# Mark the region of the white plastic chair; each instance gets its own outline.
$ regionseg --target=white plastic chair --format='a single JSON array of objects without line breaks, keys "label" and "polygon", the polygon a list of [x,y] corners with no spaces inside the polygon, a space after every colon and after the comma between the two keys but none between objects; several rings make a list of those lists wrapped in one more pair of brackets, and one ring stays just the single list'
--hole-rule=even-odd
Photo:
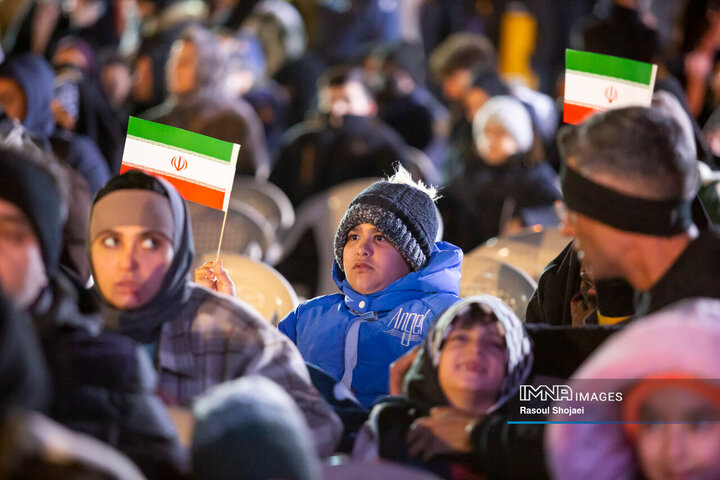
[{"label": "white plastic chair", "polygon": [[[269,265],[244,255],[221,252],[220,257],[224,268],[228,273],[235,285],[238,298],[253,306],[258,312],[272,324],[276,326],[282,318],[299,304],[298,298],[292,286],[279,272]],[[201,258],[201,263],[215,260],[216,252],[204,254]]]},{"label": "white plastic chair", "polygon": [[497,260],[514,266],[526,273],[537,281],[546,265],[558,255],[568,244],[572,239],[562,234],[559,227],[537,226],[529,227],[515,234],[504,237],[493,238],[469,252],[466,256],[480,256]]},{"label": "white plastic chair", "polygon": [[[247,255],[256,260],[262,260],[275,242],[275,235],[273,229],[264,216],[248,205],[240,204],[229,208],[221,247],[222,251]],[[189,210],[192,226],[193,236],[196,252],[206,252],[217,251],[223,220],[224,212],[191,202],[186,201]]]},{"label": "white plastic chair", "polygon": [[521,320],[525,319],[527,306],[531,297],[537,286],[537,282],[527,274],[516,267],[492,258],[469,254],[464,257],[461,269],[460,296],[465,297],[478,294],[488,294],[498,297],[508,305]]},{"label": "white plastic chair", "polygon": [[274,184],[251,176],[236,176],[231,194],[231,208],[238,202],[251,206],[263,215],[274,229],[275,233],[279,235],[291,228],[295,221],[295,211],[286,194]]}]

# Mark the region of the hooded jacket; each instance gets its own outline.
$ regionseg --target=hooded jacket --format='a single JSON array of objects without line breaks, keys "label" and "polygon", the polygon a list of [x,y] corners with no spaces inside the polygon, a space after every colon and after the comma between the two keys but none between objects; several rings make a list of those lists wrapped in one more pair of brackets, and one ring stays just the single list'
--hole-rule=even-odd
[{"label": "hooded jacket", "polygon": [[304,302],[286,316],[278,326],[298,347],[306,362],[316,365],[352,389],[361,404],[368,408],[378,397],[388,393],[389,364],[421,342],[435,316],[458,300],[462,250],[447,242],[437,242],[426,266],[395,281],[379,292],[363,296],[352,288],[335,262],[332,274],[341,293],[323,296]]},{"label": "hooded jacket", "polygon": [[55,75],[50,65],[41,57],[27,53],[12,56],[0,65],[0,77],[10,78],[18,82],[26,97],[26,115],[22,122],[25,128],[38,137],[51,143],[53,151],[57,157],[81,173],[87,181],[93,193],[100,189],[110,176],[108,165],[97,146],[89,138],[66,130],[56,129],[54,115],[51,109],[51,103],[54,97],[54,83]]},{"label": "hooded jacket", "polygon": [[[378,455],[383,459],[409,463],[426,468],[446,478],[476,478],[480,475],[490,478],[543,478],[541,429],[526,430],[507,425],[508,404],[513,401],[520,386],[527,381],[533,361],[531,342],[521,322],[500,299],[486,294],[462,299],[443,312],[436,320],[405,379],[403,396],[387,398],[374,407],[353,453],[358,457],[363,457],[376,447]],[[439,384],[438,367],[441,350],[459,313],[474,302],[489,308],[502,324],[507,348],[507,371],[494,404],[488,408],[482,420],[477,423],[471,434],[472,453],[468,454],[438,455],[425,463],[410,455],[405,439],[411,426],[416,419],[427,416],[432,408],[450,405]]]},{"label": "hooded jacket", "polygon": [[[171,420],[155,394],[155,375],[139,347],[130,339],[100,331],[100,318],[80,311],[81,301],[76,290],[58,267],[62,240],[63,213],[61,196],[52,176],[29,156],[10,150],[1,150],[0,155],[0,198],[18,207],[30,221],[35,237],[40,244],[48,283],[25,312],[30,316],[44,355],[42,360],[32,359],[38,370],[45,361],[52,380],[50,393],[52,397],[48,412],[53,419],[76,430],[92,435],[124,452],[148,474],[175,473],[183,471],[184,455]],[[14,392],[24,384],[9,374],[21,374],[27,384],[37,383],[38,371],[29,370],[19,361],[11,366],[5,362],[6,369],[0,373],[7,382],[2,383],[6,400],[21,398],[22,391]],[[0,344],[6,360],[12,359],[14,346],[21,346],[29,356],[33,350],[17,339]],[[32,398],[23,398],[23,407],[32,407],[45,397],[35,392]]]},{"label": "hooded jacket", "polygon": [[682,301],[643,319],[634,321],[603,344],[572,376],[569,386],[575,391],[592,381],[605,392],[623,392],[623,401],[584,402],[583,422],[574,424],[564,423],[549,426],[545,436],[546,454],[555,479],[561,480],[586,478],[620,480],[642,478],[632,446],[625,433],[623,425],[617,422],[622,419],[621,411],[629,390],[641,379],[654,378],[668,378],[680,374],[693,379],[711,381],[715,386],[720,375],[720,300],[703,298]]},{"label": "hooded jacket", "polygon": [[193,26],[188,28],[180,38],[187,38],[195,46],[196,56],[196,72],[195,85],[192,91],[181,94],[170,94],[166,101],[142,114],[143,118],[210,136],[225,141],[241,144],[236,170],[237,174],[258,175],[266,179],[270,172],[270,160],[261,121],[251,106],[241,98],[230,98],[225,87],[227,69],[227,59],[214,35],[200,26]]}]

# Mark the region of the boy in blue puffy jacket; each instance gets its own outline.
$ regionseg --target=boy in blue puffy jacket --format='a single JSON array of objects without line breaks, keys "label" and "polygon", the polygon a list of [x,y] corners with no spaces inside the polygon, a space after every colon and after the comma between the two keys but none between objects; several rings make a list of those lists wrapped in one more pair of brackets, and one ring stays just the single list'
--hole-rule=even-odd
[{"label": "boy in blue puffy jacket", "polygon": [[435,316],[458,300],[462,251],[454,245],[444,242],[435,242],[438,226],[435,204],[436,190],[414,183],[407,171],[401,169],[388,180],[379,181],[362,191],[350,204],[338,228],[334,241],[336,261],[333,267],[333,277],[341,292],[312,299],[301,304],[281,321],[278,328],[296,344],[306,362],[320,367],[351,390],[363,406],[368,407],[380,396],[388,393],[389,364],[421,342]]}]

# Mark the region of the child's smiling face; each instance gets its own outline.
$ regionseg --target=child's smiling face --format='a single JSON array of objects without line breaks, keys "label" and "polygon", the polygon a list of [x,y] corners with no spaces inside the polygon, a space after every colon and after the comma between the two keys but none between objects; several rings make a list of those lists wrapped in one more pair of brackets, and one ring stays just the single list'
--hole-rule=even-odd
[{"label": "child's smiling face", "polygon": [[451,330],[440,353],[438,368],[438,378],[441,389],[453,407],[478,413],[483,413],[497,400],[507,368],[507,350],[504,336],[499,332],[498,322],[484,324],[476,324],[468,328],[456,327]]}]

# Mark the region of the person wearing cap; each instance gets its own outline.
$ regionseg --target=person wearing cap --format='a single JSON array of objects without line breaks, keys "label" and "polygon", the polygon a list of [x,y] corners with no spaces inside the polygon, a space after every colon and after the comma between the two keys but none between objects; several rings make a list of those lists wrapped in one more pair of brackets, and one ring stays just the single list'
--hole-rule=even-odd
[{"label": "person wearing cap", "polygon": [[278,326],[298,347],[306,362],[316,365],[351,390],[363,406],[368,407],[380,396],[388,393],[388,370],[390,363],[421,342],[436,315],[458,300],[462,251],[452,244],[435,241],[438,227],[434,190],[413,182],[407,171],[400,169],[391,179],[376,182],[358,194],[350,204],[335,234],[335,260],[332,274],[340,292],[304,302],[286,316]]},{"label": "person wearing cap", "polygon": [[446,195],[440,202],[443,218],[447,219],[446,226],[447,239],[468,251],[492,237],[505,233],[510,234],[526,226],[558,224],[558,220],[554,213],[554,202],[560,199],[560,194],[555,186],[556,174],[546,162],[538,163],[531,153],[535,137],[531,116],[526,107],[512,96],[498,95],[485,102],[473,118],[473,136],[476,154],[473,162],[467,162],[463,174],[456,177],[445,189]]},{"label": "person wearing cap", "polygon": [[564,216],[564,232],[575,237],[574,246],[589,267],[589,272],[596,281],[615,277],[625,279],[638,293],[635,299],[635,317],[651,313],[682,299],[697,296],[720,298],[720,231],[714,226],[699,229],[693,216],[693,203],[698,183],[697,162],[694,146],[677,121],[661,110],[642,107],[629,107],[598,114],[576,127],[569,127],[559,135],[559,145],[565,160],[562,176],[562,190],[567,211]]},{"label": "person wearing cap", "polygon": [[376,404],[355,445],[354,458],[366,461],[379,458],[422,466],[445,478],[521,478],[545,478],[541,448],[542,428],[525,428],[507,424],[508,413],[513,411],[508,402],[515,397],[521,384],[527,383],[533,361],[531,343],[522,323],[509,307],[498,298],[488,295],[479,295],[465,298],[451,306],[439,316],[427,336],[407,377],[402,395],[389,398]]},{"label": "person wearing cap", "polygon": [[246,375],[255,374],[270,378],[286,389],[302,411],[313,435],[314,446],[321,455],[330,455],[341,435],[340,421],[313,386],[306,367],[295,346],[245,303],[191,282],[188,275],[192,267],[194,251],[190,218],[181,196],[170,183],[133,169],[111,180],[96,196],[91,212],[88,239],[88,252],[95,282],[94,288],[102,304],[106,328],[130,337],[144,346],[151,356],[158,371],[159,393],[167,403],[182,407],[214,385]]},{"label": "person wearing cap", "polygon": [[255,480],[279,479],[298,480],[313,480],[321,478],[319,458],[312,447],[311,435],[301,413],[292,398],[276,383],[262,376],[250,375],[214,387],[197,399],[193,405],[195,424],[193,432],[192,451],[194,475],[196,479],[232,480],[236,479]]},{"label": "person wearing cap", "polygon": [[52,418],[68,427],[93,436],[112,445],[129,456],[149,476],[183,472],[185,456],[170,417],[155,394],[155,374],[145,353],[132,340],[122,336],[101,331],[101,322],[97,315],[81,312],[76,289],[60,267],[65,209],[52,162],[44,162],[27,151],[0,148],[0,243],[0,287],[15,308],[31,317],[49,368],[52,382],[52,401],[49,412]]},{"label": "person wearing cap", "polygon": [[548,465],[557,480],[585,478],[618,480],[642,478],[650,480],[676,478],[712,479],[720,477],[720,387],[718,380],[720,373],[720,300],[706,298],[684,300],[631,324],[604,343],[573,375],[568,384],[574,393],[579,389],[621,393],[621,401],[589,402],[584,404],[584,414],[573,422],[550,425],[546,431],[545,442]]}]

